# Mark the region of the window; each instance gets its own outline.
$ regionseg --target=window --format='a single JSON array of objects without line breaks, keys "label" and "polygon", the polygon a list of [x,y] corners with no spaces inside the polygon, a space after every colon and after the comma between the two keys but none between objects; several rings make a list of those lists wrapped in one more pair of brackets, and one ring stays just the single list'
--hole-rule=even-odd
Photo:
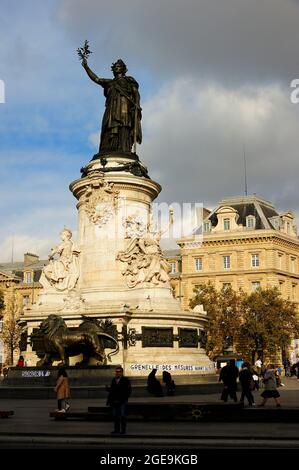
[{"label": "window", "polygon": [[251,266],[254,267],[259,267],[260,263],[259,259],[259,255],[257,254],[252,254],[251,257]]},{"label": "window", "polygon": [[283,281],[279,281],[279,289],[280,293],[283,293],[283,286],[284,282]]},{"label": "window", "polygon": [[202,258],[195,258],[195,270],[197,271],[201,271],[202,269]]},{"label": "window", "polygon": [[249,229],[254,229],[255,227],[255,217],[253,216],[248,216],[246,219],[246,227]]},{"label": "window", "polygon": [[210,232],[211,228],[211,224],[209,220],[208,222],[204,222],[204,232]]},{"label": "window", "polygon": [[283,255],[279,253],[278,256],[278,268],[281,269],[282,269],[282,259]]},{"label": "window", "polygon": [[286,225],[287,227],[287,233],[290,234],[290,224],[288,221]]},{"label": "window", "polygon": [[228,255],[224,256],[223,257],[223,265],[224,269],[230,269],[230,256]]},{"label": "window", "polygon": [[229,218],[225,218],[224,221],[224,230],[230,230],[230,220]]},{"label": "window", "polygon": [[29,295],[24,295],[23,298],[23,304],[24,308],[26,306],[28,306],[29,302]]},{"label": "window", "polygon": [[281,221],[281,220],[279,216],[277,216],[269,218],[269,220],[274,228],[275,230],[279,230],[280,229]]},{"label": "window", "polygon": [[294,273],[295,273],[296,269],[295,265],[296,261],[296,258],[295,257],[291,257],[291,272]]},{"label": "window", "polygon": [[172,274],[176,273],[176,262],[170,262],[171,269],[170,273]]},{"label": "window", "polygon": [[32,276],[31,274],[33,273],[29,272],[25,272],[24,275],[24,282],[28,284],[32,282]]},{"label": "window", "polygon": [[255,281],[251,283],[252,285],[252,292],[254,292],[258,290],[261,286],[260,287],[260,283],[259,281]]}]

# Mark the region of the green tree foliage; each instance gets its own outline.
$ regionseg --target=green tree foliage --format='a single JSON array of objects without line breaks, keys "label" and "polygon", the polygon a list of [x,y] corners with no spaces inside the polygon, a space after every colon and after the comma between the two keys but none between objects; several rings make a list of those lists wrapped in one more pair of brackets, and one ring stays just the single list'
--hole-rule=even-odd
[{"label": "green tree foliage", "polygon": [[235,292],[231,287],[224,287],[221,291],[217,291],[211,283],[207,283],[197,290],[195,296],[190,303],[190,307],[192,308],[201,303],[208,315],[207,338],[206,351],[211,359],[218,355],[223,353],[223,349],[230,344],[235,344],[240,330],[241,322],[241,318],[240,314],[241,310],[242,293]]},{"label": "green tree foliage", "polygon": [[[280,292],[276,288],[258,289],[257,291],[245,296],[242,303],[242,317],[243,319],[238,338],[239,342],[238,346],[253,363],[258,355],[263,360],[265,356],[269,357],[274,355],[280,350],[286,350],[290,345],[292,338],[298,337],[299,331],[299,325],[296,313],[296,307],[294,303],[281,297]],[[252,357],[248,357],[248,351]],[[246,345],[246,351],[243,350]]]}]

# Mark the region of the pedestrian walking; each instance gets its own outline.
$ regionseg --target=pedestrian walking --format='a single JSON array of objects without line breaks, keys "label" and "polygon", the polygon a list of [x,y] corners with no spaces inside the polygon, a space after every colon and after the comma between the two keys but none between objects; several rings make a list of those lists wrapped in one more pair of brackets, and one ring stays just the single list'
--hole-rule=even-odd
[{"label": "pedestrian walking", "polygon": [[224,386],[221,396],[221,400],[227,402],[229,396],[237,403],[237,397],[236,393],[237,387],[237,380],[239,373],[239,371],[235,364],[235,360],[231,359],[227,365],[222,368],[220,372],[219,381],[222,381]]},{"label": "pedestrian walking", "polygon": [[250,366],[249,362],[244,362],[242,366],[242,369],[239,374],[239,380],[242,388],[242,392],[240,400],[240,403],[244,403],[244,397],[246,397],[248,401],[249,406],[255,406],[254,399],[252,392],[255,388],[255,385],[252,371],[250,370]]},{"label": "pedestrian walking", "polygon": [[262,364],[263,364],[260,358],[258,358],[255,362],[255,367],[258,375],[260,376],[262,373]]},{"label": "pedestrian walking", "polygon": [[258,391],[260,387],[260,382],[259,377],[255,370],[252,370],[253,375],[252,377],[254,382],[255,388],[253,389]]},{"label": "pedestrian walking", "polygon": [[129,379],[123,375],[123,368],[119,365],[115,370],[115,377],[112,379],[111,384],[109,389],[109,393],[107,401],[107,405],[111,407],[113,415],[114,421],[114,429],[110,434],[125,434],[127,425],[127,408],[128,400],[131,394],[131,384]]},{"label": "pedestrian walking", "polygon": [[277,389],[276,372],[275,366],[273,364],[269,364],[265,372],[263,380],[265,388],[261,395],[263,399],[262,403],[258,406],[264,406],[269,398],[274,398],[277,407],[281,407],[280,400],[280,395]]},{"label": "pedestrian walking", "polygon": [[289,360],[288,358],[284,358],[283,361],[284,372],[286,377],[289,376],[290,376],[290,369],[291,365]]},{"label": "pedestrian walking", "polygon": [[57,379],[55,389],[54,389],[57,395],[58,409],[55,411],[60,412],[65,412],[69,410],[70,406],[69,402],[70,394],[70,389],[68,376],[65,368],[61,366],[58,370]]}]

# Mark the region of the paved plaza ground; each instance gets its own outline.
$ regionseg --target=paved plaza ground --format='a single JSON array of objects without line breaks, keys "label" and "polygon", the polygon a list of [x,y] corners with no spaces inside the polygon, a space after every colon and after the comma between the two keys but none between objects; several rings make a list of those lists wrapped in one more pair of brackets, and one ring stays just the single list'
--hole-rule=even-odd
[{"label": "paved plaza ground", "polygon": [[[192,450],[221,448],[226,449],[280,449],[299,450],[299,423],[276,422],[195,422],[129,421],[127,435],[115,437],[111,436],[112,422],[74,421],[69,420],[57,421],[49,417],[49,412],[56,408],[56,400],[40,400],[2,399],[0,409],[14,409],[15,415],[9,418],[0,420],[0,449],[97,449],[101,452],[105,452],[109,449],[172,449],[188,449]],[[295,378],[283,378],[284,387],[279,388],[283,409],[299,408],[299,381]],[[220,403],[220,394],[210,394],[208,395],[185,395],[159,398],[151,397],[146,398],[147,402],[166,403],[173,402],[200,403]],[[89,406],[100,406],[105,405],[105,399],[72,399],[71,404],[71,411],[86,411]],[[145,401],[145,397],[137,397],[130,400],[136,403]],[[260,392],[254,392],[256,404],[261,401]],[[274,400],[269,400],[267,407],[275,408]]]}]

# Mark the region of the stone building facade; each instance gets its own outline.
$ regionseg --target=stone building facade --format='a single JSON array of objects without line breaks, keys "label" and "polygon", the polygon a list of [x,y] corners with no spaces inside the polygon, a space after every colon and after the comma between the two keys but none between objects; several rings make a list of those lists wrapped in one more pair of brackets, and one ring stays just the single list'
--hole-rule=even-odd
[{"label": "stone building facade", "polygon": [[[37,255],[29,253],[25,253],[23,262],[0,263],[0,289],[4,295],[4,299],[5,309],[1,312],[0,325],[0,329],[2,329],[4,320],[10,318],[21,321],[25,311],[33,305],[37,300],[42,287],[39,281],[42,269],[48,262],[48,260],[40,260]],[[8,360],[8,353],[5,349],[3,342],[0,339],[0,364],[6,364]],[[14,363],[16,363],[20,351],[16,348],[14,355]]]},{"label": "stone building facade", "polygon": [[183,238],[177,241],[180,248],[176,250],[166,251],[164,255],[172,267],[171,276],[171,282],[175,297],[180,299],[183,309],[188,310],[190,301],[194,294],[194,289],[211,280],[217,289],[230,284],[235,291],[240,288],[249,293],[260,287],[264,288],[276,286],[281,292],[283,297],[299,304],[299,241],[296,230],[294,216],[291,212],[279,213],[270,202],[256,196],[246,196],[227,199],[223,199],[213,211],[203,220],[203,225],[197,229],[203,231],[202,243],[196,241],[193,236]]}]

